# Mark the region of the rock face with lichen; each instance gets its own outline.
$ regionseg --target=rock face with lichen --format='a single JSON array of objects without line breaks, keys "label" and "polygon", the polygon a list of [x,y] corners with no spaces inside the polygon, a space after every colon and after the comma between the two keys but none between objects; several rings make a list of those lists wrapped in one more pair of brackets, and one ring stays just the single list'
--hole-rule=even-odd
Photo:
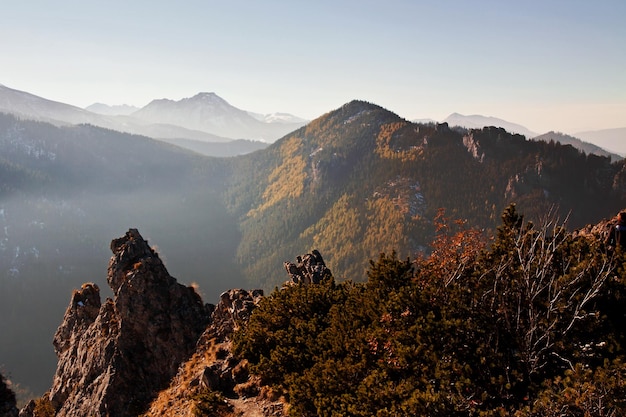
[{"label": "rock face with lichen", "polygon": [[99,289],[96,284],[85,284],[73,293],[62,323],[55,334],[53,342],[58,359],[58,366],[48,398],[58,417],[109,416],[136,416],[145,411],[158,392],[169,385],[180,364],[190,357],[200,336],[207,326],[210,312],[194,289],[180,284],[169,274],[158,255],[135,229],[130,229],[124,236],[111,242],[112,257],[109,264],[107,280],[114,293],[114,298],[101,303]]}]

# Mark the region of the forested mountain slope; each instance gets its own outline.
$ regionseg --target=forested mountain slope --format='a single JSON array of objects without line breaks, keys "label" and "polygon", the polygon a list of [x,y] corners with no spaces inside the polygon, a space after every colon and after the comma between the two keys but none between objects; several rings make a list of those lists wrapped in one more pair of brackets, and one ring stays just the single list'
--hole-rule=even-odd
[{"label": "forested mountain slope", "polygon": [[279,283],[283,278],[275,267],[295,253],[303,253],[314,247],[324,253],[338,278],[360,279],[367,265],[365,260],[375,258],[379,252],[397,250],[402,256],[413,255],[426,247],[433,234],[432,222],[438,208],[446,208],[449,215],[465,219],[475,227],[493,229],[503,209],[513,201],[531,219],[536,219],[554,207],[563,218],[569,217],[570,226],[577,227],[611,216],[626,202],[624,162],[612,163],[609,158],[581,153],[571,146],[532,141],[499,128],[487,128],[475,130],[451,129],[445,124],[413,124],[378,106],[363,101],[354,101],[313,121],[260,152],[232,160],[233,173],[227,188],[227,205],[240,217],[242,237],[237,256],[251,282],[269,288]]}]

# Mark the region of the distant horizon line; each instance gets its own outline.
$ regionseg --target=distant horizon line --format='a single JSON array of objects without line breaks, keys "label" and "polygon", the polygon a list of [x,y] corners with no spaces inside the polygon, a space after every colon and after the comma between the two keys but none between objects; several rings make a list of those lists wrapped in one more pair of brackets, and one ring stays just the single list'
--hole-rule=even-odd
[{"label": "distant horizon line", "polygon": [[[165,97],[151,99],[144,105],[129,104],[129,102],[125,102],[118,104],[112,104],[101,101],[95,101],[88,105],[83,106],[47,97],[25,90],[10,87],[5,84],[0,82],[0,88],[3,87],[15,91],[28,94],[47,100],[75,107],[89,112],[88,108],[95,105],[102,105],[110,108],[123,107],[131,108],[139,110],[158,100],[166,100],[178,102],[195,97],[202,94],[211,94],[223,100],[233,107],[248,113],[263,115],[283,114],[290,115],[308,122],[314,120],[331,111],[336,110],[336,108],[329,109],[312,118],[303,117],[293,113],[284,111],[262,112],[248,110],[234,106],[226,99],[214,91],[200,91],[192,95],[187,95],[178,99]],[[499,121],[520,126],[535,135],[539,135],[552,132],[573,136],[580,134],[626,129],[626,125],[615,127],[589,128],[579,130],[570,128],[571,134],[564,129],[551,128],[551,129],[541,133],[533,131],[524,125],[517,122],[512,122],[501,117],[490,115],[486,115],[479,113],[465,114],[457,111],[453,111],[444,118],[439,120],[431,117],[419,117],[407,118],[386,106],[370,100],[358,99],[355,98],[345,103],[346,104],[354,100],[363,100],[382,107],[404,119],[413,122],[421,122],[425,121],[439,123],[443,123],[452,116],[457,115],[469,118],[474,117],[478,117],[490,119],[495,119]],[[452,126],[467,127],[456,124]]]}]

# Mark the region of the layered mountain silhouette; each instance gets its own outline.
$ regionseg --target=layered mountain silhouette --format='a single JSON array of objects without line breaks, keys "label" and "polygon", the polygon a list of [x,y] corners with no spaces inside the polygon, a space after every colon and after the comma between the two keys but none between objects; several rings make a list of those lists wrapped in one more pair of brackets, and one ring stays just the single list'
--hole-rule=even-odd
[{"label": "layered mountain silhouette", "polygon": [[94,113],[81,108],[39,97],[29,93],[0,86],[0,112],[12,114],[25,119],[42,121],[61,126],[80,124],[88,124],[128,133],[139,134],[156,138],[184,138],[203,141],[214,142],[226,141],[229,140],[207,132],[195,131],[179,126],[169,125],[162,123],[148,123],[125,116],[113,116]]},{"label": "layered mountain silhouette", "polygon": [[575,137],[558,132],[551,131],[541,135],[535,136],[532,140],[539,140],[547,142],[553,141],[558,142],[564,145],[570,145],[588,154],[593,154],[601,156],[607,156],[615,161],[623,158],[622,156],[615,153],[613,153],[591,143],[582,141],[582,140]]},{"label": "layered mountain silhouette", "polygon": [[442,121],[452,126],[460,126],[466,128],[470,128],[474,129],[492,126],[503,128],[509,132],[523,135],[530,139],[538,135],[538,134],[521,125],[504,120],[499,118],[479,115],[464,115],[457,113],[453,113]]},{"label": "layered mountain silhouette", "polygon": [[234,107],[214,93],[200,93],[194,96],[177,101],[165,99],[155,100],[131,115],[137,119],[152,123],[163,123],[180,126],[193,130],[208,132],[233,139],[251,139],[271,142],[302,126],[305,122],[289,123],[268,123],[257,119],[247,112]]},{"label": "layered mountain silhouette", "polygon": [[575,134],[575,136],[587,141],[592,141],[605,149],[615,152],[621,155],[626,155],[626,127],[624,128],[618,128],[579,132]]},{"label": "layered mountain silhouette", "polygon": [[139,108],[134,106],[128,105],[109,105],[102,103],[95,103],[85,108],[85,110],[95,113],[105,115],[111,116],[115,116],[120,115],[127,116],[139,110]]},{"label": "layered mountain silhouette", "polygon": [[[67,300],[68,288],[76,288],[105,264],[108,250],[105,242],[110,241],[112,231],[140,227],[146,237],[158,243],[171,273],[185,277],[187,285],[195,281],[210,295],[244,283],[241,272],[234,262],[239,233],[235,218],[227,211],[221,196],[221,185],[224,181],[224,160],[206,158],[178,147],[145,137],[121,133],[88,125],[59,127],[46,123],[21,120],[13,116],[0,115],[0,275],[0,358],[17,381],[38,392],[49,384],[40,377],[53,371],[53,356],[49,346],[55,324]],[[108,288],[103,282],[95,282],[103,288]]]},{"label": "layered mountain silhouette", "polygon": [[[192,97],[179,100],[160,99],[154,100],[143,108],[126,105],[110,105],[95,103],[84,109],[36,96],[32,94],[0,85],[0,112],[14,114],[27,119],[45,121],[59,125],[87,123],[124,132],[143,135],[167,141],[209,156],[231,156],[252,152],[261,146],[240,141],[261,141],[269,143],[306,124],[306,120],[288,113],[260,114],[241,110],[231,105],[214,93],[200,93]],[[500,127],[512,133],[524,134],[528,139],[539,135],[523,126],[494,117],[453,113],[443,121],[451,126],[459,126],[465,128]],[[577,137],[597,143],[604,148],[621,155],[626,154],[626,150],[620,146],[624,133],[624,128],[577,133]],[[578,140],[566,141],[587,153],[594,147]],[[234,146],[206,146],[195,142],[227,143],[232,140],[241,140]],[[429,118],[413,121],[419,123],[435,122]],[[604,150],[598,150],[597,154],[603,155]]]},{"label": "layered mountain silhouette", "polygon": [[[457,113],[452,113],[442,121],[452,127],[457,126],[468,129],[480,129],[486,127],[499,127],[504,129],[511,133],[515,133],[523,135],[529,139],[548,141],[552,140],[571,145],[580,150],[588,154],[594,154],[602,156],[610,156],[615,159],[621,158],[626,152],[626,148],[622,147],[621,143],[626,133],[623,129],[610,129],[598,131],[580,132],[573,136],[551,131],[543,134],[539,134],[530,130],[524,126],[515,123],[491,116],[475,115],[464,115]],[[437,123],[433,120],[427,119],[413,120],[416,123]]]},{"label": "layered mountain silhouette", "polygon": [[[449,217],[466,219],[469,226],[493,231],[504,208],[514,201],[529,220],[538,219],[553,208],[575,228],[612,216],[626,204],[626,169],[623,162],[583,152],[556,142],[532,141],[497,127],[475,129],[451,128],[445,123],[414,124],[377,105],[355,100],[316,119],[255,153],[228,158],[208,158],[150,138],[89,125],[67,126],[6,115],[0,116],[0,305],[0,355],[13,379],[40,394],[49,387],[56,361],[49,343],[66,307],[68,293],[90,280],[105,292],[107,285],[98,279],[109,255],[106,242],[129,228],[136,228],[157,247],[167,270],[185,284],[197,283],[201,295],[210,302],[227,288],[261,288],[268,291],[285,280],[283,261],[318,247],[337,280],[364,281],[368,260],[395,249],[401,257],[427,251],[435,231],[433,220],[443,207]],[[214,100],[209,94],[197,100]]]},{"label": "layered mountain silhouette", "polygon": [[[277,114],[262,116],[261,120],[229,104],[214,93],[201,93],[191,98],[174,101],[165,99],[155,100],[143,108],[137,109],[130,106],[109,106],[101,104],[95,104],[84,109],[36,96],[32,94],[0,85],[0,112],[12,114],[25,119],[48,122],[60,126],[80,124],[88,124],[127,133],[137,134],[159,139],[178,141],[177,145],[196,150],[201,149],[210,155],[211,148],[190,141],[209,143],[228,143],[234,140],[260,141],[270,143],[304,124],[304,120],[288,114]],[[239,141],[230,151],[227,146],[214,147],[220,150],[213,156],[231,156],[250,152],[259,149],[258,145]]]}]

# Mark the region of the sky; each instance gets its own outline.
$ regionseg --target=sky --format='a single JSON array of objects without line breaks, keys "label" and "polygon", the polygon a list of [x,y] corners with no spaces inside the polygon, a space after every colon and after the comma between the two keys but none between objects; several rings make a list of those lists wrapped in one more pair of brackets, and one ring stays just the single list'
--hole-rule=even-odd
[{"label": "sky", "polygon": [[428,118],[441,121],[453,112],[498,117],[540,133],[553,130],[571,134],[579,131],[626,127],[626,0],[472,0],[389,0],[381,1],[359,0],[262,0],[179,0],[106,0],[0,0],[0,84],[82,108],[96,102],[144,106],[154,99],[166,98],[177,100],[203,92],[214,92],[239,109],[261,113],[286,112],[311,120],[354,99],[371,101],[409,120]]}]

